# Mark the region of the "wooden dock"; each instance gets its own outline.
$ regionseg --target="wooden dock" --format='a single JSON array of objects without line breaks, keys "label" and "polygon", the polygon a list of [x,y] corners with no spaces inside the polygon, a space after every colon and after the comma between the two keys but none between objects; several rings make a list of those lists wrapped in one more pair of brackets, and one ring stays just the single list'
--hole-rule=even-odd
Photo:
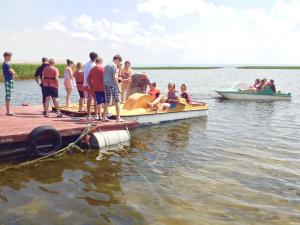
[{"label": "wooden dock", "polygon": [[[50,113],[50,118],[45,118],[42,114],[42,106],[16,106],[12,109],[18,116],[5,116],[5,107],[0,107],[0,144],[6,144],[20,142],[24,142],[28,140],[28,137],[32,130],[37,127],[43,125],[47,125],[51,126],[57,130],[62,137],[67,137],[71,136],[80,135],[81,133],[91,122],[84,118],[77,118],[66,116],[61,118],[57,118],[55,113]],[[138,127],[138,123],[129,121],[123,122],[117,122],[113,120],[107,122],[98,122],[92,121],[92,123],[96,123],[97,128],[103,131],[109,130],[124,129],[130,129]]]}]

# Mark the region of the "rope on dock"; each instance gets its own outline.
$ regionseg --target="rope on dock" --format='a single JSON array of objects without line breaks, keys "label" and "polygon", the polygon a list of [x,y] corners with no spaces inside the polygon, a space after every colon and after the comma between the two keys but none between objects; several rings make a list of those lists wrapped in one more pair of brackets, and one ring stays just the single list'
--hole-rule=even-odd
[{"label": "rope on dock", "polygon": [[69,151],[74,150],[81,152],[85,151],[78,146],[76,144],[90,133],[93,129],[93,125],[91,124],[89,124],[83,131],[79,137],[78,136],[77,140],[71,143],[66,147],[60,150],[46,156],[30,161],[22,163],[17,165],[11,166],[6,167],[0,170],[0,173],[3,172],[10,170],[15,170],[23,168],[31,165],[36,164],[42,161],[51,157],[57,156],[58,157]]}]

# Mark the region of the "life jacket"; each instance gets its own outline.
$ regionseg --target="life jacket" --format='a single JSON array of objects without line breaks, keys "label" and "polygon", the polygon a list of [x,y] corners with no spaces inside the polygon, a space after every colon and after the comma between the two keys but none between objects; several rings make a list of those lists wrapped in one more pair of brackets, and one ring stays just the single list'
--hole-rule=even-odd
[{"label": "life jacket", "polygon": [[[177,93],[179,92],[175,91],[171,92],[169,90],[168,94],[168,98],[167,101],[169,104],[169,100],[176,100],[177,99],[176,94]],[[177,95],[178,97],[178,94]]]},{"label": "life jacket", "polygon": [[43,86],[49,87],[58,88],[58,82],[56,80],[57,69],[56,68],[52,66],[49,66],[45,68],[43,72]]},{"label": "life jacket", "polygon": [[157,98],[160,96],[160,90],[155,88],[156,89],[151,90],[151,88],[148,93],[149,95],[156,99]]},{"label": "life jacket", "polygon": [[84,77],[83,72],[76,71],[74,75],[76,82],[77,89],[80,91],[84,91],[83,90]]}]

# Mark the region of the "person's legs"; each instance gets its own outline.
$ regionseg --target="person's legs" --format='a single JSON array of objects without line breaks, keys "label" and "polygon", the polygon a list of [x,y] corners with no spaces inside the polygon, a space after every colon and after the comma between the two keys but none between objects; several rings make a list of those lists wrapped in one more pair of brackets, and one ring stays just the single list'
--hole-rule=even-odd
[{"label": "person's legs", "polygon": [[125,100],[126,84],[126,82],[122,82],[121,85],[121,102],[123,103]]},{"label": "person's legs", "polygon": [[49,108],[50,96],[46,96],[48,97],[45,97],[45,117],[48,117],[49,115]]},{"label": "person's legs", "polygon": [[116,112],[116,120],[117,122],[121,122],[125,120],[121,119],[120,114],[120,101],[119,97],[120,93],[118,89],[115,87],[111,87],[111,90],[112,96],[115,102]]},{"label": "person's legs", "polygon": [[125,94],[125,99],[127,100],[128,99],[130,95],[129,96],[130,86],[130,82],[128,82],[126,83]]},{"label": "person's legs", "polygon": [[163,109],[167,108],[171,108],[171,105],[168,103],[164,103],[160,104],[160,106],[158,108],[157,112],[159,112],[163,111]]},{"label": "person's legs", "polygon": [[70,96],[72,92],[72,88],[66,88],[66,107],[68,110],[70,103]]},{"label": "person's legs", "polygon": [[11,96],[14,85],[14,81],[12,80],[10,81],[5,81],[5,87],[6,97],[5,95],[6,103],[6,115],[14,116],[15,115],[11,110]]},{"label": "person's legs", "polygon": [[44,88],[42,84],[39,86],[41,87],[42,97],[43,110],[43,114],[45,114],[46,111],[45,108],[46,96],[45,98]]}]

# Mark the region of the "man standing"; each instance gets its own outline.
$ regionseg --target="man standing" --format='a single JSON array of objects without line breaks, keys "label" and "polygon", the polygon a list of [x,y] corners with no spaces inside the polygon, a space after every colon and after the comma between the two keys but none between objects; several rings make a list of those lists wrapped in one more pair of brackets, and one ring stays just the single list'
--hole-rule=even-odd
[{"label": "man standing", "polygon": [[49,66],[45,67],[43,71],[42,76],[43,90],[46,98],[45,105],[45,117],[49,117],[49,107],[50,97],[52,97],[57,113],[57,117],[62,117],[62,115],[60,111],[58,99],[59,71],[55,66],[55,62],[52,58],[49,61]]},{"label": "man standing", "polygon": [[90,89],[88,82],[88,77],[90,72],[92,68],[96,66],[96,64],[95,62],[98,56],[98,54],[94,52],[91,52],[89,56],[90,56],[90,61],[85,64],[84,67],[84,80],[83,87],[85,91],[85,94],[87,98],[87,112],[89,120],[91,117],[91,103],[93,98],[94,98],[91,90]]},{"label": "man standing", "polygon": [[48,60],[48,58],[44,57],[42,59],[42,65],[38,67],[35,73],[35,79],[37,83],[41,88],[42,93],[42,97],[43,111],[44,109],[43,113],[45,116],[46,111],[45,106],[45,98],[46,100],[45,94],[43,88],[42,78],[42,74],[45,68],[49,65]]},{"label": "man standing", "polygon": [[117,67],[122,61],[122,59],[120,55],[115,55],[113,58],[113,62],[112,62],[105,66],[104,78],[106,103],[105,104],[104,111],[104,115],[107,115],[108,111],[108,105],[112,103],[112,99],[115,103],[117,116],[116,119],[117,122],[121,122],[125,121],[120,118],[120,97],[119,99],[120,91],[118,85],[118,78]]},{"label": "man standing", "polygon": [[2,65],[2,68],[4,77],[6,97],[5,96],[6,104],[6,115],[9,116],[13,116],[17,115],[15,114],[11,111],[11,106],[10,102],[11,100],[11,96],[14,86],[14,79],[15,73],[13,69],[11,67],[10,62],[12,57],[12,53],[10,52],[6,52],[2,55],[4,56],[4,61]]}]

